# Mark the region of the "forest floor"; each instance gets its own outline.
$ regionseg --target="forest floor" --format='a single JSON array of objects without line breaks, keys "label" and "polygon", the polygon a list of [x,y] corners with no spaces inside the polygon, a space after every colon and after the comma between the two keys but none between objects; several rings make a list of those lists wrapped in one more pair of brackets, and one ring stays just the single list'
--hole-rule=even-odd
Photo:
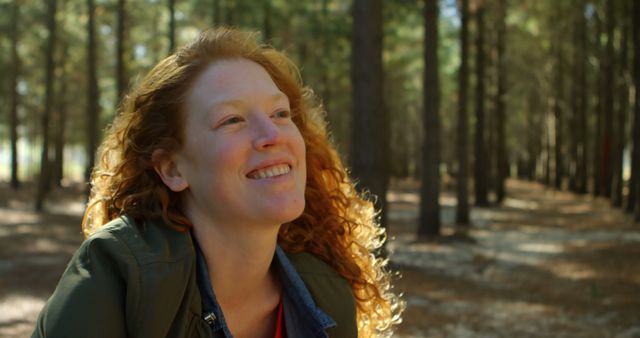
[{"label": "forest floor", "polygon": [[[392,266],[403,276],[395,282],[395,289],[403,294],[408,307],[395,337],[608,337],[625,338],[640,337],[640,226],[631,224],[631,218],[610,207],[606,200],[554,191],[535,183],[511,180],[507,184],[508,196],[501,207],[472,208],[470,241],[454,238],[455,197],[447,190],[441,196],[444,238],[429,242],[415,240],[418,214],[419,190],[415,182],[396,182],[390,194],[389,229]],[[80,225],[83,204],[81,186],[54,191],[44,213],[38,214],[32,211],[33,188],[27,186],[15,194],[4,183],[0,183],[0,337],[26,337],[30,335],[39,311],[54,288],[67,262],[82,240]]]}]

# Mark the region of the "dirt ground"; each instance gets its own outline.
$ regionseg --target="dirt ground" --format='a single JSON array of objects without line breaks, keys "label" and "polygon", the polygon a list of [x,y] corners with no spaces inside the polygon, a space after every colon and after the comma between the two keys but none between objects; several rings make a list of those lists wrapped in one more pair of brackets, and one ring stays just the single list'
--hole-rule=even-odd
[{"label": "dirt ground", "polygon": [[[631,224],[631,218],[611,208],[606,200],[550,190],[538,184],[513,180],[508,182],[508,197],[501,207],[474,208],[471,215],[472,227],[469,234],[473,241],[456,240],[446,236],[439,242],[417,242],[415,238],[419,199],[417,183],[397,181],[389,195],[390,207],[389,246],[392,264],[402,277],[395,282],[396,290],[403,292],[407,307],[396,337],[606,337],[625,338],[640,337],[640,226]],[[52,292],[68,260],[81,241],[80,222],[83,204],[80,186],[55,191],[46,205],[47,212],[40,214],[32,212],[33,188],[27,187],[16,193],[0,182],[0,337],[25,337],[30,335],[36,318],[46,299]],[[451,193],[445,191],[441,198],[444,235],[452,235],[455,199]]]}]

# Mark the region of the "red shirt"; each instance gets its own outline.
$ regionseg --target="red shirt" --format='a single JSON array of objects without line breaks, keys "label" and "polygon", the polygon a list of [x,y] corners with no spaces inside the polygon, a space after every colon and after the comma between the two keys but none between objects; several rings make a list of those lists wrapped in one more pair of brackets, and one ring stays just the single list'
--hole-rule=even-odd
[{"label": "red shirt", "polygon": [[278,306],[278,312],[277,316],[276,329],[275,333],[274,338],[286,338],[286,331],[284,322],[284,318],[283,305],[282,300],[281,300]]}]

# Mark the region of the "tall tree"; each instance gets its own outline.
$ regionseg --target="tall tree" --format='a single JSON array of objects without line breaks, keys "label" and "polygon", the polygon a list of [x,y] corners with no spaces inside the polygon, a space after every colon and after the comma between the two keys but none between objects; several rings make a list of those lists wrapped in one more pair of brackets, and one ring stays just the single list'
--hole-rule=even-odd
[{"label": "tall tree", "polygon": [[635,214],[634,218],[636,222],[640,222],[640,135],[640,1],[633,1],[633,38],[634,60],[634,70],[633,80],[635,88],[634,124],[633,127],[633,145],[632,176],[635,172],[635,180],[630,187],[630,189],[635,191],[635,202],[630,198],[628,203],[635,206]]},{"label": "tall tree", "polygon": [[[626,80],[628,63],[628,18],[624,16],[620,18],[620,25],[621,35],[620,37],[619,62],[617,81],[611,85],[616,87],[616,91],[619,96],[618,103],[615,112],[613,148],[612,179],[612,189],[611,202],[613,207],[622,207],[623,203],[623,191],[624,181],[623,172],[624,150],[626,142],[626,118],[628,105],[630,98]],[[629,13],[629,1],[623,1],[622,13]]]},{"label": "tall tree", "polygon": [[438,0],[425,0],[424,9],[424,62],[423,101],[424,105],[423,124],[424,135],[422,153],[422,176],[420,218],[418,232],[418,237],[435,237],[440,235],[440,206],[439,202],[440,176],[439,170],[440,162],[440,149],[441,145],[440,134],[440,118],[439,113],[440,91],[438,54]]},{"label": "tall tree", "polygon": [[594,49],[597,56],[597,61],[598,67],[595,87],[596,95],[595,123],[594,128],[595,139],[593,145],[593,180],[594,184],[593,191],[593,196],[600,196],[603,194],[602,189],[602,178],[603,172],[602,168],[603,154],[603,137],[604,103],[604,93],[606,85],[604,76],[606,68],[604,58],[604,49],[601,42],[601,37],[603,33],[601,14],[595,10],[594,17],[596,29]]},{"label": "tall tree", "polygon": [[375,205],[377,209],[382,211],[381,224],[386,225],[386,194],[388,186],[388,153],[389,125],[384,107],[383,99],[382,32],[382,0],[355,0],[353,4],[353,19],[351,71],[351,77],[353,92],[353,106],[350,160],[353,175],[358,180],[358,190],[367,190],[375,196]]},{"label": "tall tree", "polygon": [[87,63],[88,67],[87,90],[87,141],[86,150],[87,160],[85,170],[85,180],[89,182],[95,159],[98,140],[98,126],[100,110],[99,105],[99,93],[97,77],[97,64],[96,53],[97,43],[95,33],[95,9],[93,0],[87,0],[88,13],[87,36],[88,41],[87,48]]},{"label": "tall tree", "polygon": [[556,189],[562,189],[562,184],[564,176],[564,163],[563,159],[564,133],[563,101],[564,97],[564,64],[562,46],[562,41],[559,31],[555,46],[556,50],[556,69],[555,90],[554,103],[553,107],[555,120],[555,185]]},{"label": "tall tree", "polygon": [[583,194],[587,193],[588,187],[588,178],[587,171],[588,161],[587,152],[588,148],[587,137],[588,132],[587,127],[587,109],[588,105],[587,92],[587,60],[588,56],[587,21],[585,16],[586,0],[581,0],[579,8],[578,17],[579,23],[577,40],[579,45],[578,64],[578,72],[577,84],[579,100],[577,115],[578,158],[576,173],[578,185],[577,192]]},{"label": "tall tree", "polygon": [[213,0],[212,10],[212,24],[213,26],[217,26],[221,24],[221,11],[220,0]]},{"label": "tall tree", "polygon": [[49,124],[53,103],[53,96],[54,56],[56,37],[56,18],[57,0],[48,0],[47,20],[48,38],[45,59],[46,59],[45,90],[45,104],[41,122],[42,134],[43,135],[40,162],[40,172],[36,197],[35,209],[40,212],[43,208],[44,200],[49,188]]},{"label": "tall tree", "polygon": [[484,56],[485,58],[484,43],[484,3],[479,3],[476,12],[477,27],[476,46],[476,115],[475,138],[475,164],[474,168],[475,196],[475,203],[479,206],[488,206],[488,182],[485,178],[489,176],[487,142],[485,132],[486,127],[485,122],[485,106],[484,108],[485,93]]},{"label": "tall tree", "polygon": [[65,7],[66,3],[63,3],[61,13],[63,16],[59,25],[61,34],[57,34],[62,37],[59,40],[60,52],[57,58],[57,68],[55,72],[58,74],[57,79],[57,88],[54,100],[54,147],[54,158],[51,170],[52,175],[51,180],[56,187],[61,187],[64,174],[64,150],[66,129],[67,111],[67,90],[68,86],[67,71],[69,42],[67,37],[63,37],[65,35],[65,22],[66,12]]},{"label": "tall tree", "polygon": [[460,42],[461,52],[461,62],[459,70],[458,108],[457,141],[457,147],[458,169],[456,182],[457,194],[456,219],[457,228],[463,235],[466,231],[465,227],[469,224],[468,182],[468,123],[467,100],[468,78],[469,74],[468,67],[468,15],[469,11],[468,0],[459,0],[459,8],[461,20]]},{"label": "tall tree", "polygon": [[125,53],[126,10],[126,0],[118,0],[117,9],[117,17],[116,58],[116,64],[117,62],[116,71],[117,95],[117,100],[122,100],[127,85],[126,66],[124,57]]},{"label": "tall tree", "polygon": [[506,139],[506,118],[505,109],[506,87],[505,47],[506,33],[506,13],[507,9],[505,0],[498,0],[498,20],[496,50],[497,54],[497,89],[496,98],[497,140],[496,172],[497,176],[496,181],[496,195],[497,203],[501,203],[504,199],[506,195],[505,182],[508,175],[509,167],[507,158]]},{"label": "tall tree", "polygon": [[18,31],[20,12],[20,0],[14,0],[12,6],[11,31],[11,85],[11,104],[9,124],[11,142],[11,187],[16,190],[20,184],[18,176],[18,151],[17,147],[18,141],[18,135],[17,131],[18,121],[18,107],[19,103],[18,80],[20,65],[20,61],[18,53],[18,39],[19,29]]},{"label": "tall tree", "polygon": [[176,43],[175,40],[175,0],[168,0],[169,18],[169,29],[168,33],[169,45],[169,49],[168,54],[172,54],[175,50]]},{"label": "tall tree", "polygon": [[272,34],[272,19],[271,0],[263,0],[263,7],[264,11],[263,22],[263,36],[265,41],[267,41],[271,40]]},{"label": "tall tree", "polygon": [[604,88],[604,118],[605,116],[602,149],[601,170],[601,191],[606,198],[610,198],[612,189],[612,174],[613,170],[612,151],[613,126],[614,104],[614,88],[613,84],[615,79],[614,56],[614,45],[615,11],[614,1],[606,1],[607,8],[606,13],[606,18],[607,22],[606,29],[607,41],[605,55],[605,83],[607,84]]},{"label": "tall tree", "polygon": [[640,219],[640,1],[633,1],[632,32],[633,53],[632,78],[632,82],[635,88],[635,103],[633,108],[634,112],[632,130],[631,175],[629,183],[629,191],[626,209],[627,212],[632,213],[636,208],[638,217],[636,218]]}]

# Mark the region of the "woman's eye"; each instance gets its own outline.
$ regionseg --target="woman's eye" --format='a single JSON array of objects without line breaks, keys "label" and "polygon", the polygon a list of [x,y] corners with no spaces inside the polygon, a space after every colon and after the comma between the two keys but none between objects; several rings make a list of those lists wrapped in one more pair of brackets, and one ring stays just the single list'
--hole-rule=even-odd
[{"label": "woman's eye", "polygon": [[291,117],[291,113],[287,110],[279,110],[281,111],[277,111],[274,115],[275,118],[281,118],[287,119]]},{"label": "woman's eye", "polygon": [[223,125],[230,125],[240,123],[244,121],[243,118],[239,117],[233,117],[229,118],[220,124]]}]

